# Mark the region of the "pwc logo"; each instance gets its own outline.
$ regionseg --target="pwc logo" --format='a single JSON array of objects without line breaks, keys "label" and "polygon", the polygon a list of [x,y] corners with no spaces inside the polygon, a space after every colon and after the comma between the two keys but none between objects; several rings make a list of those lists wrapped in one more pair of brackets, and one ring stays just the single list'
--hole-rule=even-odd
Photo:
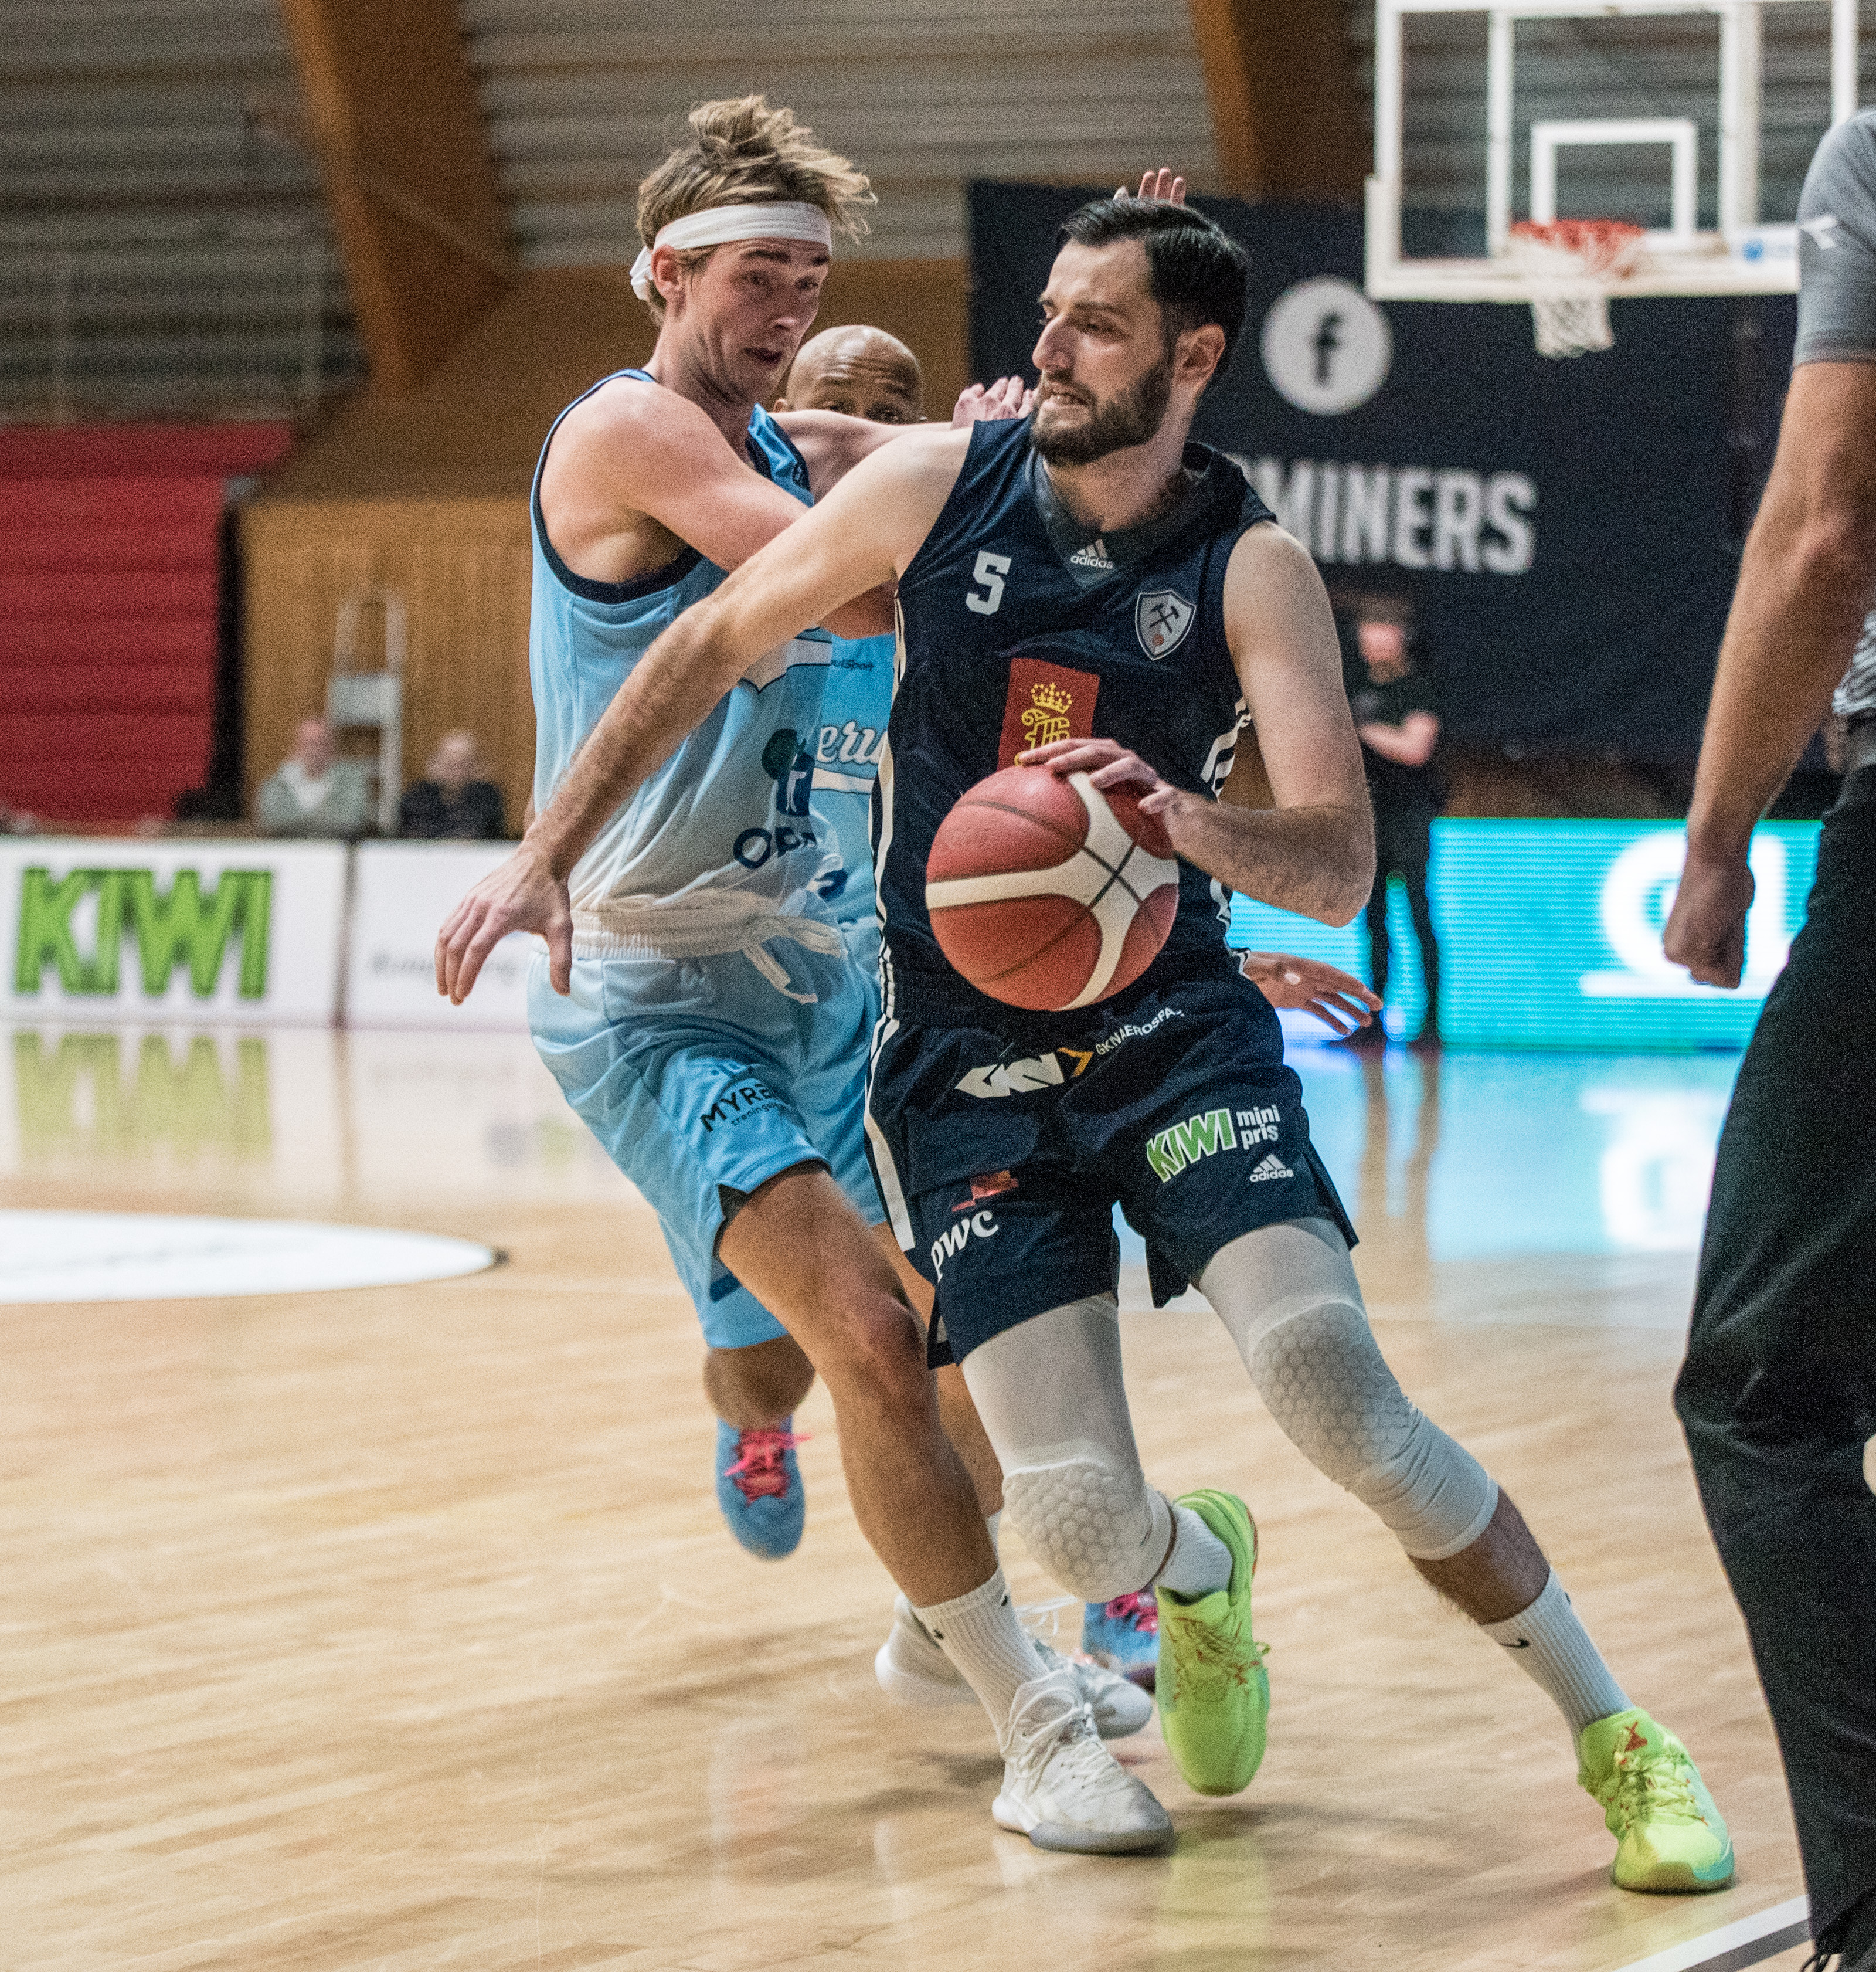
[{"label": "pwc logo", "polygon": [[934,1241],[929,1250],[934,1279],[941,1282],[945,1262],[961,1253],[971,1239],[983,1240],[997,1236],[1000,1230],[991,1211],[985,1208],[961,1216]]}]

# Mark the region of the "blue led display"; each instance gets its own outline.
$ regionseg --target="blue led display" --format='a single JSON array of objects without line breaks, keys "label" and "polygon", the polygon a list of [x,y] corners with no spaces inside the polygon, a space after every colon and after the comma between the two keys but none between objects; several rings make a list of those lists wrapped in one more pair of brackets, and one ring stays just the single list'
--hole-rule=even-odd
[{"label": "blue led display", "polygon": [[[1746,978],[1737,993],[1697,986],[1661,953],[1660,936],[1685,854],[1685,831],[1671,823],[1444,820],[1435,823],[1429,890],[1443,962],[1442,1037],[1454,1046],[1637,1050],[1743,1047],[1802,921],[1815,868],[1818,831],[1816,824],[1765,824],[1756,832],[1750,855],[1758,890],[1748,923]],[[1368,977],[1365,923],[1332,929],[1239,896],[1234,903],[1229,942],[1236,946],[1292,951]],[[1391,889],[1389,919],[1399,976],[1390,988],[1389,1031],[1411,1033],[1418,1025],[1422,995],[1414,942],[1398,880]],[[1286,1030],[1300,1037],[1309,1024],[1286,1015]]]}]

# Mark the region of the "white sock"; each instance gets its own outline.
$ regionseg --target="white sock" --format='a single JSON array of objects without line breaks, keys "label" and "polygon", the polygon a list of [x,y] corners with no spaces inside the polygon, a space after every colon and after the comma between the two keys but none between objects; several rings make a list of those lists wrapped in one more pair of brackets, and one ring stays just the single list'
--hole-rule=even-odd
[{"label": "white sock", "polygon": [[1164,1565],[1152,1582],[1190,1600],[1229,1587],[1232,1565],[1232,1551],[1215,1535],[1193,1510],[1179,1505],[1172,1507],[1174,1529],[1171,1551]]},{"label": "white sock", "polygon": [[1000,1566],[985,1583],[966,1595],[935,1605],[918,1608],[915,1612],[984,1704],[1001,1744],[1019,1688],[1048,1674],[1048,1670],[1019,1621]]},{"label": "white sock", "polygon": [[1520,1666],[1547,1693],[1564,1714],[1574,1736],[1593,1722],[1629,1709],[1631,1702],[1615,1680],[1576,1614],[1554,1570],[1538,1598],[1522,1611],[1501,1622],[1480,1625],[1484,1633],[1506,1649],[1516,1652]]}]

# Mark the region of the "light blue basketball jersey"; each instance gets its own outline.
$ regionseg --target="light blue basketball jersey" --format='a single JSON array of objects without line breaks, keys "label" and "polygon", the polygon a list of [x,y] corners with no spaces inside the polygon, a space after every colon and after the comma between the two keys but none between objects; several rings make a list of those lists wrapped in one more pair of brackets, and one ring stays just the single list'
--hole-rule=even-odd
[{"label": "light blue basketball jersey", "polygon": [[[816,740],[831,645],[824,632],[809,631],[757,661],[693,732],[615,812],[571,872],[569,888],[577,921],[612,900],[664,900],[730,891],[774,908],[805,893],[830,846],[820,841],[811,805]],[[529,658],[537,731],[534,798],[538,809],[551,798],[582,743],[644,652],[680,613],[721,584],[726,573],[689,547],[661,570],[624,583],[605,583],[574,575],[549,540],[541,511],[538,466],[531,499],[533,572]],[[746,450],[754,468],[806,504],[812,498],[801,454],[760,406],[750,418]],[[644,371],[624,370],[615,375],[651,382]]]},{"label": "light blue basketball jersey", "polygon": [[873,880],[870,806],[892,702],[896,638],[890,634],[860,641],[834,638],[821,706],[817,743],[814,750],[814,811],[831,832],[838,867],[824,866],[815,886],[829,913],[849,935],[850,949],[868,962],[876,957],[877,925]]}]

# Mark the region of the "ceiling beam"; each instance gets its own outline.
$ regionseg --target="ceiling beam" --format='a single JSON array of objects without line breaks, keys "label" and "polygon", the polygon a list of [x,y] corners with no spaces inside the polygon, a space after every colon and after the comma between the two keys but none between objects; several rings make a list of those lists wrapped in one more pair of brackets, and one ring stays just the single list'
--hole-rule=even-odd
[{"label": "ceiling beam", "polygon": [[400,397],[418,386],[507,286],[513,269],[500,193],[453,0],[279,0],[305,106],[305,133],[323,168],[325,191],[375,390]]},{"label": "ceiling beam", "polygon": [[1362,118],[1340,0],[1189,0],[1189,13],[1206,77],[1220,173],[1225,191],[1240,197],[1327,201],[1359,200],[1369,166],[1369,142]]}]

